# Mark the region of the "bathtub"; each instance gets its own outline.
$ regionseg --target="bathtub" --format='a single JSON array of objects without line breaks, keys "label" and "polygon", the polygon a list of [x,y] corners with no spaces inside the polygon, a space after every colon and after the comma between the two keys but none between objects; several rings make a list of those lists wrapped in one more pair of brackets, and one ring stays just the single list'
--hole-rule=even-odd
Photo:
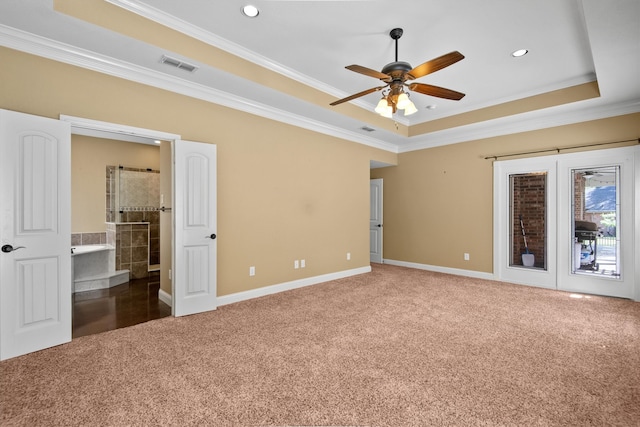
[{"label": "bathtub", "polygon": [[72,254],[73,292],[79,292],[92,290],[109,288],[129,281],[129,270],[115,271],[115,248],[109,245],[99,244],[94,245],[87,245],[75,246],[71,248]]},{"label": "bathtub", "polygon": [[101,245],[97,244],[95,245],[90,245],[76,246],[71,248],[72,256],[94,252],[109,250],[114,249],[110,246],[106,245]]}]

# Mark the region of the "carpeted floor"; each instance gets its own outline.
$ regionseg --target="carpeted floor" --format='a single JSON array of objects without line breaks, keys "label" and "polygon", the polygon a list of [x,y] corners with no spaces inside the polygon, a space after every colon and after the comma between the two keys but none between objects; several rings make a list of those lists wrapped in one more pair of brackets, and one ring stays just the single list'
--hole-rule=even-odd
[{"label": "carpeted floor", "polygon": [[282,426],[294,425],[423,426],[640,426],[640,303],[605,297],[573,298],[567,293],[492,282],[385,265],[374,265],[371,273],[230,305],[209,313],[180,318],[166,318],[106,333],[78,338],[68,344],[0,363],[0,422],[3,426],[142,425]]}]

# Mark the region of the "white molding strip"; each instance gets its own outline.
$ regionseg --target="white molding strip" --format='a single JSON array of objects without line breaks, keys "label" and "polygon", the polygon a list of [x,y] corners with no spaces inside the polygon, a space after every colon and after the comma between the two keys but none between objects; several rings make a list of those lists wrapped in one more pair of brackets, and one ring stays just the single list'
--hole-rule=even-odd
[{"label": "white molding strip", "polygon": [[284,123],[391,152],[397,153],[397,145],[349,131],[315,120],[266,105],[219,90],[162,73],[110,57],[45,38],[4,25],[0,25],[0,45],[38,56],[136,82],[216,104]]},{"label": "white molding strip", "polygon": [[282,292],[309,286],[357,275],[371,272],[371,266],[364,267],[316,276],[255,289],[218,297],[217,300],[219,306],[227,305],[260,297]]},{"label": "white molding strip", "polygon": [[[325,83],[307,76],[244,47],[203,29],[195,26],[185,21],[149,5],[133,0],[104,0],[109,3],[195,39],[225,51],[250,62],[310,87],[314,88],[338,98],[346,97],[350,94]],[[356,105],[368,111],[373,110],[375,106],[360,99],[351,102]],[[409,120],[398,116],[395,120],[404,125],[409,125]]]},{"label": "white molding strip", "polygon": [[164,302],[166,304],[170,307],[172,307],[172,295],[166,292],[161,289],[159,289],[158,293],[158,297],[160,301]]},{"label": "white molding strip", "polygon": [[603,105],[599,103],[595,105],[588,105],[590,101],[584,101],[587,105],[586,107],[569,111],[561,111],[570,107],[560,106],[501,118],[413,137],[411,143],[403,144],[399,151],[401,153],[470,141],[513,134],[602,119],[640,112],[640,103],[637,99],[626,102],[610,105]]},{"label": "white molding strip", "polygon": [[171,133],[129,126],[84,118],[65,115],[60,115],[59,120],[70,123],[72,130],[75,128],[79,129],[101,131],[148,139],[171,140],[181,139],[180,135]]},{"label": "white molding strip", "polygon": [[209,102],[338,138],[394,153],[401,153],[437,147],[452,144],[582,122],[601,119],[640,112],[640,102],[633,100],[623,103],[604,105],[598,99],[583,101],[584,108],[566,111],[573,106],[561,106],[530,112],[408,138],[406,143],[398,145],[343,129],[323,122],[275,108],[271,106],[236,96],[223,91],[195,83],[90,51],[42,37],[4,25],[0,25],[0,45],[38,56],[169,91]]},{"label": "white molding strip", "polygon": [[417,269],[462,276],[488,280],[498,281],[497,276],[492,273],[480,272],[476,271],[459,269],[453,268],[429,265],[410,262],[387,259],[383,259],[383,263],[386,264]]}]

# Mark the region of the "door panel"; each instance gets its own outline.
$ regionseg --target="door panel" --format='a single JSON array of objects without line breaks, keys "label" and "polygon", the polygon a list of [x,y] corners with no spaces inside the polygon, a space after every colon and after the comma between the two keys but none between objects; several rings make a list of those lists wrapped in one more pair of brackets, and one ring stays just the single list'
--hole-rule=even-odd
[{"label": "door panel", "polygon": [[70,127],[68,123],[4,110],[0,110],[0,171],[2,182],[0,201],[2,206],[0,230],[0,241],[3,246],[10,245],[15,250],[0,253],[0,312],[0,358],[5,359],[71,341],[71,329],[70,182]]},{"label": "door panel", "polygon": [[[634,247],[638,232],[633,223],[634,213],[634,153],[640,150],[636,147],[632,147],[586,153],[580,153],[570,157],[560,157],[558,161],[559,198],[573,203],[563,203],[559,208],[558,248],[559,260],[564,267],[559,270],[558,289],[569,291],[627,298],[633,298],[634,294],[634,256]],[[616,223],[613,242],[604,239],[606,232],[602,223],[592,215],[598,207],[589,206],[587,195],[590,189],[598,188],[597,180],[602,184],[612,184],[615,188],[612,197]],[[616,261],[613,265],[605,265],[601,258],[611,250],[615,250],[611,257]],[[579,229],[590,225],[596,226],[595,232]],[[575,183],[580,179],[585,180],[581,186]],[[610,205],[601,201],[601,208]],[[612,242],[613,248],[607,247]]]},{"label": "door panel", "polygon": [[[555,250],[556,238],[555,227],[556,209],[555,164],[545,159],[523,159],[494,163],[495,202],[494,207],[494,247],[496,252],[494,258],[494,269],[502,280],[556,289],[556,273]],[[534,265],[525,265],[525,260]]]},{"label": "door panel", "polygon": [[382,251],[383,229],[383,179],[372,179],[370,182],[370,262],[382,263],[383,256]]},{"label": "door panel", "polygon": [[175,317],[217,309],[216,264],[217,236],[215,235],[217,222],[216,215],[216,145],[176,140],[174,147],[174,186],[174,232],[175,240],[173,298],[173,309]]}]

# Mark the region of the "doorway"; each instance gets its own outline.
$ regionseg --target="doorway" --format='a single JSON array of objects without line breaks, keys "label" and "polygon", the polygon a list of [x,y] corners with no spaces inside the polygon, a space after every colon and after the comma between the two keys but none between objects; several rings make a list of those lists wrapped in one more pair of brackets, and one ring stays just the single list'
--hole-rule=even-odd
[{"label": "doorway", "polygon": [[640,299],[640,286],[635,284],[640,270],[635,268],[634,255],[638,250],[638,212],[633,209],[639,197],[637,162],[640,158],[638,146],[615,149],[494,162],[494,269],[500,280],[567,291],[619,297]]},{"label": "doorway", "polygon": [[[74,271],[74,282],[72,300],[72,338],[98,333],[125,327],[171,315],[171,306],[159,299],[160,285],[160,223],[161,215],[168,215],[161,211],[161,196],[170,189],[171,161],[161,163],[161,152],[170,148],[160,146],[171,142],[136,137],[132,138],[114,133],[101,132],[97,135],[84,128],[80,133],[74,128],[71,138],[71,223],[72,264]],[[165,239],[171,239],[171,226],[163,232]],[[89,252],[103,245],[108,249],[98,253]],[[161,179],[166,182],[161,192]]]}]

